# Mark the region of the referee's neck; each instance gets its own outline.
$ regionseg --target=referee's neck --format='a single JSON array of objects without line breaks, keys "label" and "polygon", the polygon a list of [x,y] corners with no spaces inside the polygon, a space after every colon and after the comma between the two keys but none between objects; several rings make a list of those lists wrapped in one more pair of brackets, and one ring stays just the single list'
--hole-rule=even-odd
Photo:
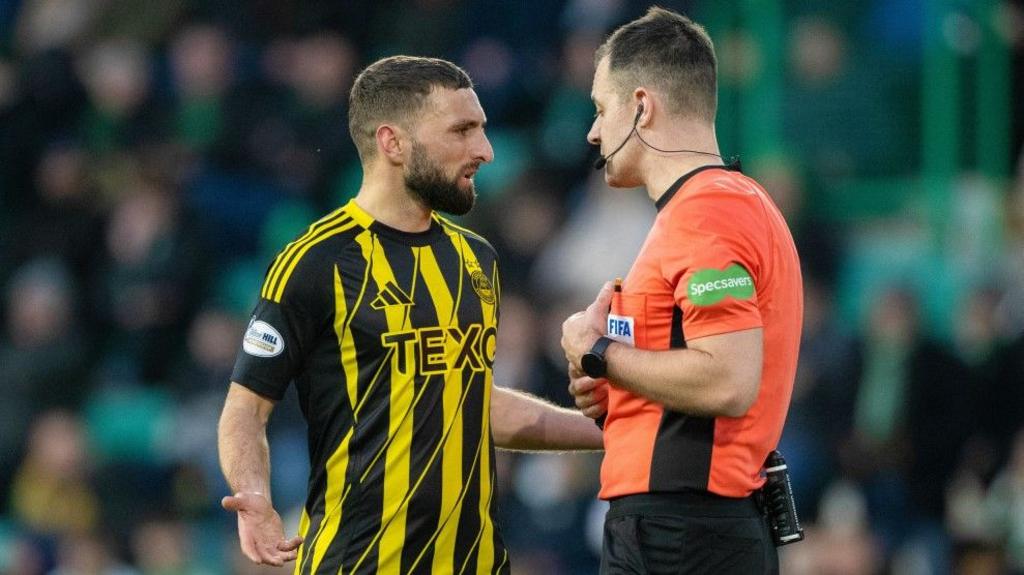
[{"label": "referee's neck", "polygon": [[666,157],[652,158],[643,178],[644,185],[650,198],[655,202],[682,176],[697,168],[712,165],[725,165],[720,158],[699,154],[684,153],[676,154],[676,157]]},{"label": "referee's neck", "polygon": [[722,165],[714,124],[702,120],[668,115],[657,126],[643,132],[642,136],[644,145],[640,176],[649,195],[653,201],[657,201],[675,181],[685,174],[699,167],[711,165]]}]

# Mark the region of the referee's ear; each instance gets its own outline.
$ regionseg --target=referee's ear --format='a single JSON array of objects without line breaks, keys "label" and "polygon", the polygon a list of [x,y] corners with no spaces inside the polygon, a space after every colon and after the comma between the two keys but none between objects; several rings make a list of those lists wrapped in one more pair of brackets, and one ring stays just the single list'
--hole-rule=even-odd
[{"label": "referee's ear", "polygon": [[396,166],[403,165],[406,161],[405,155],[407,151],[408,141],[403,131],[397,126],[386,124],[381,124],[376,131],[375,136],[378,154],[390,164]]}]

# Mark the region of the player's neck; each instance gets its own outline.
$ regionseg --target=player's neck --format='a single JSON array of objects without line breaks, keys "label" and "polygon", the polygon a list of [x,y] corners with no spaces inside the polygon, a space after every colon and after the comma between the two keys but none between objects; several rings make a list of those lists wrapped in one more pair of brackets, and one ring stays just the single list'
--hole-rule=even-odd
[{"label": "player's neck", "polygon": [[406,190],[400,173],[395,177],[382,177],[378,174],[366,173],[361,187],[355,198],[357,205],[382,224],[404,232],[423,232],[431,227],[431,210],[415,200]]}]

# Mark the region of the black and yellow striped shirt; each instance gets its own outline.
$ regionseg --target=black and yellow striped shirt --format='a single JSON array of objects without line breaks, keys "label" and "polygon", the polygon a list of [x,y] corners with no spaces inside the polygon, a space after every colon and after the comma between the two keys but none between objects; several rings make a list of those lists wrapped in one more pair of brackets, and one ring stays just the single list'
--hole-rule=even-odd
[{"label": "black and yellow striped shirt", "polygon": [[312,468],[300,532],[305,539],[296,562],[296,573],[448,573],[485,574],[510,572],[507,554],[495,522],[494,457],[489,411],[500,289],[494,249],[482,238],[435,215],[428,232],[404,233],[376,221],[352,201],[313,225],[279,254],[270,267],[234,371],[233,380],[269,398],[280,399],[290,381],[294,381],[309,428],[309,448]]}]

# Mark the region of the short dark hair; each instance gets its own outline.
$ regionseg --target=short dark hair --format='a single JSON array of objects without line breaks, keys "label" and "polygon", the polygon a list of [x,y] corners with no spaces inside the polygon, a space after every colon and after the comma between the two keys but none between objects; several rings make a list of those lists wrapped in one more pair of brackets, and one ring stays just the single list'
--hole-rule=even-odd
[{"label": "short dark hair", "polygon": [[350,92],[348,116],[350,133],[360,156],[364,162],[376,154],[375,136],[376,130],[381,123],[390,122],[405,124],[421,109],[432,90],[437,87],[455,90],[473,87],[472,81],[463,69],[448,61],[435,58],[406,56],[392,56],[377,61],[365,68],[357,77]]},{"label": "short dark hair", "polygon": [[657,87],[666,95],[670,110],[675,113],[713,122],[717,106],[717,65],[712,41],[704,28],[683,15],[658,7],[651,7],[644,16],[620,27],[599,47],[595,55],[595,63],[599,64],[603,58],[608,57],[610,78],[619,88],[622,95],[642,85]]}]

